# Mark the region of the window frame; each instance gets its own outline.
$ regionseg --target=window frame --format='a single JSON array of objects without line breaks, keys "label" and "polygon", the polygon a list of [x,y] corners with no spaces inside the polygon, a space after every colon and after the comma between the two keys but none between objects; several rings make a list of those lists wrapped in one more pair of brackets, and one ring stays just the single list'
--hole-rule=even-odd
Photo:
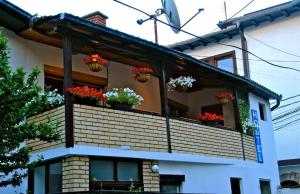
[{"label": "window frame", "polygon": [[232,51],[231,51],[223,53],[216,55],[201,59],[201,60],[214,66],[215,67],[219,68],[217,62],[220,60],[228,58],[232,58],[233,62],[233,73],[236,74],[238,73],[237,68],[236,55],[234,50]]},{"label": "window frame", "polygon": [[[124,158],[118,158],[104,157],[106,158],[100,157],[89,157],[89,180],[90,184],[89,186],[90,190],[95,190],[93,187],[100,185],[104,187],[115,187],[123,189],[124,188],[128,189],[132,182],[136,187],[143,187],[143,161],[138,159]],[[112,161],[113,163],[113,177],[114,181],[93,181],[91,178],[91,161],[93,160]],[[136,162],[138,165],[138,177],[139,181],[119,181],[118,178],[118,162]],[[117,190],[119,189],[115,189],[113,190]]]},{"label": "window frame", "polygon": [[258,103],[258,104],[260,120],[263,121],[267,121],[266,106],[267,105],[261,102]]},{"label": "window frame", "polygon": [[[60,157],[59,159],[56,159],[47,161],[43,161],[33,169],[28,171],[28,191],[30,191],[34,194],[34,169],[38,167],[45,166],[45,193],[49,193],[49,180],[50,166],[51,164],[60,163],[63,167],[63,161]],[[63,181],[63,170],[62,168],[61,176],[61,180]],[[63,185],[63,183],[62,181],[61,183],[61,189]],[[62,192],[62,188],[61,191],[59,192]]]},{"label": "window frame", "polygon": [[270,184],[268,184],[270,191],[271,194],[272,192],[271,180],[269,179],[259,179],[259,183],[260,193],[262,194],[262,192],[261,187],[262,189],[261,185],[262,187],[261,183],[263,182],[267,182]]}]

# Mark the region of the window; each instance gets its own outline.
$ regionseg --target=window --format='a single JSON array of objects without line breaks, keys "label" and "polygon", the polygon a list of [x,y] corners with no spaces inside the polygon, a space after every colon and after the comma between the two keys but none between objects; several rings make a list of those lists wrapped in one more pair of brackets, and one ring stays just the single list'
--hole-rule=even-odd
[{"label": "window", "polygon": [[38,167],[37,167],[33,170],[34,171],[29,173],[29,183],[28,181],[30,191],[33,191],[34,194],[57,193],[63,192],[62,191],[62,163],[60,162],[56,162],[54,163],[47,163]]},{"label": "window", "polygon": [[231,185],[232,194],[241,194],[241,187],[240,183],[241,179],[237,178],[232,178],[230,179]]},{"label": "window", "polygon": [[183,175],[160,175],[160,192],[165,193],[180,193],[181,189],[182,182],[185,181],[185,176]]},{"label": "window", "polygon": [[[63,68],[46,65],[44,65],[45,81],[44,79],[45,85],[46,87],[50,87],[52,89],[57,89],[59,94],[63,94],[63,81],[64,75]],[[79,72],[73,71],[72,73],[73,85],[76,86],[87,86],[95,88],[99,90],[103,89],[107,84],[107,80],[106,78],[98,77],[93,75],[81,73]]]},{"label": "window", "polygon": [[264,104],[260,103],[259,102],[259,107],[260,119],[264,121],[266,121],[266,108]]},{"label": "window", "polygon": [[142,183],[141,179],[142,166],[140,161],[127,160],[105,159],[90,159],[90,190],[128,190],[128,187],[133,183],[137,187],[141,187]]},{"label": "window", "polygon": [[185,117],[187,112],[188,112],[188,108],[187,106],[177,102],[170,99],[168,99],[169,110],[170,112],[170,116],[175,117]]},{"label": "window", "polygon": [[268,180],[260,180],[259,183],[260,181],[260,186],[261,194],[271,194],[271,192],[270,181]]},{"label": "window", "polygon": [[214,66],[224,70],[228,71],[232,73],[237,73],[237,69],[235,53],[236,52],[232,51],[230,52],[229,52],[217,55],[203,59],[202,59],[203,61],[208,63]]}]

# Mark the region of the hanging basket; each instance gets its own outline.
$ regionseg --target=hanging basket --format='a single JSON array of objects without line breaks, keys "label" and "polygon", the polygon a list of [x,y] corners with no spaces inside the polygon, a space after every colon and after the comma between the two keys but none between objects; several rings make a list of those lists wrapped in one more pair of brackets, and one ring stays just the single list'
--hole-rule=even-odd
[{"label": "hanging basket", "polygon": [[217,100],[220,104],[225,105],[229,103],[229,98],[225,97],[218,97]]},{"label": "hanging basket", "polygon": [[145,83],[150,80],[151,77],[150,74],[139,74],[135,76],[135,79],[140,82],[143,83]]},{"label": "hanging basket", "polygon": [[111,106],[113,109],[122,110],[126,110],[124,111],[128,110],[132,110],[132,105],[124,104],[116,103],[112,103]]},{"label": "hanging basket", "polygon": [[90,70],[94,72],[98,72],[102,70],[103,66],[103,65],[97,62],[92,62],[88,64]]},{"label": "hanging basket", "polygon": [[186,92],[188,89],[188,87],[186,86],[178,86],[174,89],[178,92]]}]

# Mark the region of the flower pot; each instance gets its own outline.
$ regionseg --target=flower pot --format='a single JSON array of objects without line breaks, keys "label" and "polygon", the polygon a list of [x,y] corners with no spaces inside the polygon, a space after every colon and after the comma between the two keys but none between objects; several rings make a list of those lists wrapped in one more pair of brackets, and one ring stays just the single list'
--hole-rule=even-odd
[{"label": "flower pot", "polygon": [[103,66],[103,65],[97,62],[92,62],[88,64],[89,67],[91,71],[96,72],[98,72],[102,70]]},{"label": "flower pot", "polygon": [[218,97],[217,100],[220,104],[224,105],[229,103],[229,98],[225,97]]},{"label": "flower pot", "polygon": [[218,126],[219,125],[219,121],[202,121],[203,124],[210,126]]},{"label": "flower pot", "polygon": [[188,88],[187,86],[178,86],[174,89],[178,92],[186,92]]},{"label": "flower pot", "polygon": [[132,109],[132,105],[124,104],[114,103],[112,105],[111,103],[111,107],[114,109],[123,110],[131,110]]},{"label": "flower pot", "polygon": [[97,104],[98,100],[94,98],[83,98],[76,96],[74,97],[75,103],[83,105],[87,105],[94,106]]},{"label": "flower pot", "polygon": [[140,82],[143,83],[144,83],[150,80],[150,76],[151,78],[150,74],[139,74],[135,76],[135,79]]}]

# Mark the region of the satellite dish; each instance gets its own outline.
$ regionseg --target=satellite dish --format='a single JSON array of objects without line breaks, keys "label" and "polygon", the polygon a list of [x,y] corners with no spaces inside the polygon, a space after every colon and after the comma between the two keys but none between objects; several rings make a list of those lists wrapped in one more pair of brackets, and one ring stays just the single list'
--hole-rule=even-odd
[{"label": "satellite dish", "polygon": [[175,27],[171,27],[171,28],[175,33],[179,33],[180,31],[181,23],[180,25],[180,20],[177,8],[175,3],[174,0],[161,0],[163,8],[164,11],[169,24]]}]

